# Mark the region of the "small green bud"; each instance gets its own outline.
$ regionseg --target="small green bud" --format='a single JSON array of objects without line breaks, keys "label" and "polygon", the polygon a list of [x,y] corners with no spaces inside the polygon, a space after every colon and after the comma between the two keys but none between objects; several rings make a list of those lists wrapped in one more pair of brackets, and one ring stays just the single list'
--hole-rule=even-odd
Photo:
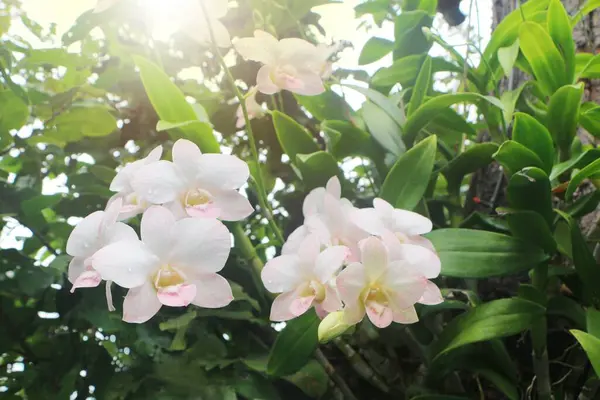
[{"label": "small green bud", "polygon": [[319,325],[318,330],[318,338],[319,342],[324,343],[328,342],[341,335],[353,326],[345,322],[344,317],[344,311],[338,311],[329,314],[323,319]]}]

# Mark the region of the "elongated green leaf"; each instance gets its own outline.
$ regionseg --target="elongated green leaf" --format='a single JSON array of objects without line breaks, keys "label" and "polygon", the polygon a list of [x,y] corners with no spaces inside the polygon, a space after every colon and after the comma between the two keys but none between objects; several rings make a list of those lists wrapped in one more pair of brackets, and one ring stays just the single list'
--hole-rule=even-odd
[{"label": "elongated green leaf", "polygon": [[347,84],[343,85],[350,88],[362,94],[369,100],[375,104],[388,114],[400,128],[404,124],[406,117],[405,119],[404,111],[397,106],[393,101],[379,92],[368,88],[364,88],[359,86]]},{"label": "elongated green leaf", "polygon": [[574,193],[577,188],[583,181],[589,177],[596,176],[600,174],[600,160],[599,158],[582,169],[576,174],[572,178],[569,182],[565,195],[566,200],[571,200]]},{"label": "elongated green leaf", "polygon": [[432,344],[431,353],[434,358],[438,357],[452,350],[468,344],[514,335],[528,329],[533,321],[544,314],[545,309],[536,303],[516,298],[497,300],[478,306],[457,317],[444,328],[437,341]]},{"label": "elongated green leaf", "polygon": [[[160,119],[173,124],[182,123],[189,121],[199,120],[198,116],[191,104],[187,102],[183,93],[157,65],[140,56],[133,56],[134,61],[140,72],[140,76],[148,97]],[[197,144],[203,152],[212,153],[216,153],[220,152],[220,147],[214,136],[212,129],[209,124],[190,124],[179,127],[185,138]]]},{"label": "elongated green leaf", "polygon": [[506,235],[484,231],[465,229],[440,229],[425,235],[433,244],[441,259],[442,270],[441,274],[445,276],[465,278],[485,278],[495,276],[505,276],[515,274],[532,268],[547,258],[541,249],[526,243],[519,239]]},{"label": "elongated green leaf", "polygon": [[308,112],[316,118],[321,121],[328,119],[339,120],[349,120],[353,114],[353,111],[341,96],[331,90],[326,90],[325,92],[319,95],[311,96],[294,95],[300,105],[307,109]]},{"label": "elongated green leaf", "polygon": [[272,114],[273,122],[278,139],[281,146],[290,159],[292,163],[296,163],[296,154],[308,154],[316,152],[320,150],[318,146],[313,139],[312,135],[303,127],[295,121],[286,115],[278,111],[273,111]]},{"label": "elongated green leaf", "polygon": [[562,55],[565,63],[567,83],[572,83],[575,75],[575,43],[572,34],[572,29],[570,23],[570,18],[560,0],[551,0],[549,4],[547,25],[548,31],[552,39]]},{"label": "elongated green leaf", "polygon": [[380,197],[399,208],[411,210],[417,205],[423,196],[428,186],[435,159],[437,141],[435,136],[431,136],[421,142],[398,158],[395,164],[390,171],[382,186]]},{"label": "elongated green leaf", "polygon": [[369,131],[375,140],[385,149],[396,156],[398,156],[405,152],[406,148],[402,140],[400,127],[383,109],[369,101],[368,101],[363,104],[362,111],[362,116],[366,124]]},{"label": "elongated green leaf", "polygon": [[[99,137],[108,135],[117,129],[117,120],[106,107],[99,106],[91,107],[74,107],[53,119],[48,125],[56,128],[59,134],[68,135],[72,132],[80,134],[84,136]],[[67,143],[70,136],[64,136]]]},{"label": "elongated green leaf", "polygon": [[534,81],[527,81],[517,88],[511,91],[507,91],[503,92],[500,98],[503,105],[503,114],[505,123],[508,125],[512,119],[517,103],[523,92],[526,88],[534,83]]},{"label": "elongated green leaf", "polygon": [[586,311],[586,331],[600,340],[600,311],[599,311],[592,307],[589,307]]},{"label": "elongated green leaf", "polygon": [[576,157],[556,165],[553,170],[550,176],[551,180],[554,180],[564,173],[572,169],[580,169],[584,168],[589,164],[600,158],[600,149],[590,149]]},{"label": "elongated green leaf", "polygon": [[498,150],[493,156],[507,171],[508,175],[510,176],[524,168],[533,166],[541,168],[545,167],[538,155],[528,148],[514,140],[510,140],[503,143]]},{"label": "elongated green leaf", "polygon": [[267,374],[279,377],[293,374],[305,365],[309,360],[312,354],[318,346],[318,339],[317,332],[320,320],[312,309],[301,316],[288,322],[286,326],[278,336],[271,350],[267,366]]},{"label": "elongated green leaf", "polygon": [[415,112],[418,107],[420,107],[429,89],[432,76],[432,62],[430,57],[426,56],[426,58],[421,68],[419,73],[414,87],[412,93],[410,101],[408,105],[407,115],[409,116]]},{"label": "elongated green leaf", "polygon": [[547,304],[547,314],[550,316],[556,316],[565,318],[573,322],[575,328],[580,329],[586,329],[586,316],[583,308],[577,301],[565,296],[559,295],[549,298]]},{"label": "elongated green leaf", "polygon": [[582,346],[588,357],[597,376],[600,376],[600,339],[590,334],[577,330],[572,330],[570,331]]},{"label": "elongated green leaf", "polygon": [[317,187],[324,187],[329,179],[333,176],[341,175],[336,161],[331,154],[323,151],[319,151],[308,155],[298,154],[296,155],[297,161],[296,163],[300,171],[302,178],[307,190],[310,190]]},{"label": "elongated green leaf", "polygon": [[510,75],[518,56],[520,47],[518,38],[511,46],[503,47],[498,49],[498,59],[501,66],[506,76]]},{"label": "elongated green leaf", "polygon": [[554,93],[550,99],[547,116],[548,119],[546,124],[554,139],[557,146],[562,149],[569,149],[576,134],[578,124],[581,101],[583,94],[583,83],[576,85],[571,85],[563,86]]},{"label": "elongated green leaf", "polygon": [[423,27],[430,27],[433,19],[426,11],[420,10],[404,11],[396,18],[394,25],[395,44],[394,59],[398,59],[415,54],[423,54],[427,52],[431,46],[431,42],[426,37],[423,33]]},{"label": "elongated green leaf", "polygon": [[377,86],[392,86],[398,83],[404,87],[409,87],[413,85],[419,70],[423,62],[423,56],[419,54],[420,55],[412,55],[398,59],[389,67],[383,68],[377,71],[373,76],[371,80],[372,85]]},{"label": "elongated green leaf", "polygon": [[498,145],[491,143],[480,143],[470,147],[464,152],[460,154],[455,158],[441,171],[447,179],[449,193],[457,193],[457,192],[465,175],[472,173],[489,164],[492,160],[492,155],[498,150]]},{"label": "elongated green leaf", "polygon": [[325,134],[327,141],[328,150],[338,159],[342,159],[349,156],[356,155],[361,155],[369,157],[378,164],[379,159],[383,158],[384,154],[381,148],[377,144],[369,133],[357,127],[348,121],[334,120],[326,120],[321,124],[321,128]]},{"label": "elongated green leaf", "polygon": [[551,95],[563,85],[570,83],[566,77],[565,63],[560,53],[549,34],[541,25],[534,22],[527,21],[521,24],[519,31],[519,39],[521,51],[529,63],[540,86],[546,95]]},{"label": "elongated green leaf", "polygon": [[527,210],[539,213],[546,221],[549,227],[552,225],[553,213],[550,182],[545,172],[538,168],[534,167],[528,167],[513,175],[510,180],[507,190],[507,196],[511,207],[518,210]]},{"label": "elongated green leaf", "polygon": [[543,168],[546,173],[550,174],[553,166],[556,155],[551,134],[547,128],[530,115],[518,112],[515,116],[515,121],[513,129],[513,140],[521,144],[536,154],[542,162]]},{"label": "elongated green leaf", "polygon": [[597,138],[600,137],[600,106],[598,106],[592,102],[586,102],[581,105],[580,113],[579,118],[579,123],[591,134]]},{"label": "elongated green leaf", "polygon": [[563,218],[568,225],[571,248],[565,250],[572,255],[572,257],[576,272],[579,276],[584,288],[584,293],[587,300],[594,304],[600,304],[600,286],[596,283],[600,281],[600,269],[596,263],[595,258],[587,244],[576,220],[561,211],[556,210],[556,213]]},{"label": "elongated green leaf", "polygon": [[571,27],[574,27],[582,18],[590,13],[597,8],[600,7],[600,0],[587,0],[581,7],[576,15],[572,18],[571,23]]},{"label": "elongated green leaf", "polygon": [[419,132],[423,128],[442,110],[456,103],[465,102],[476,103],[483,100],[488,102],[502,109],[502,103],[496,98],[485,96],[475,93],[457,93],[455,94],[446,94],[435,97],[427,101],[418,108],[406,121],[404,125],[404,140],[407,146],[411,146]]},{"label": "elongated green leaf", "polygon": [[379,60],[384,57],[388,54],[391,53],[394,48],[394,42],[389,40],[377,37],[371,37],[366,43],[363,48],[360,54],[358,62],[359,62],[359,65],[364,65],[372,63]]},{"label": "elongated green leaf", "polygon": [[549,254],[553,254],[556,250],[557,246],[550,228],[542,216],[536,212],[528,210],[509,210],[507,214],[507,220],[510,227],[511,231],[515,237],[520,239],[544,250]]},{"label": "elongated green leaf", "polygon": [[517,385],[509,380],[508,378],[501,373],[495,370],[487,368],[472,368],[471,370],[475,373],[480,375],[489,381],[493,384],[510,400],[519,400],[519,391]]}]

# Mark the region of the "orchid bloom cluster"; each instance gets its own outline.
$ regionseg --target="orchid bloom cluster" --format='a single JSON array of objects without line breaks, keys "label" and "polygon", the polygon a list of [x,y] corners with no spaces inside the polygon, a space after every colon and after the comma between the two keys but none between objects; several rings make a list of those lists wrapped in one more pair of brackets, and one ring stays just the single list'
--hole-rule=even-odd
[{"label": "orchid bloom cluster", "polygon": [[[85,218],[74,228],[67,242],[67,253],[74,257],[69,266],[68,277],[73,285],[73,289],[98,286],[102,280],[107,281],[107,299],[110,310],[114,310],[110,286],[112,282],[129,290],[123,303],[123,319],[128,322],[141,323],[150,319],[163,306],[180,307],[192,304],[207,308],[219,308],[228,305],[233,299],[231,288],[227,280],[218,274],[226,263],[231,245],[230,232],[220,220],[237,221],[245,218],[253,212],[252,206],[238,190],[249,178],[248,164],[234,156],[219,154],[202,154],[197,146],[188,140],[180,139],[174,145],[172,151],[173,162],[161,160],[162,146],[157,147],[145,158],[126,165],[113,179],[109,189],[117,192],[109,201],[105,211],[96,211]],[[143,212],[141,220],[141,240],[131,227],[120,221],[130,218]]]},{"label": "orchid bloom cluster", "polygon": [[265,286],[271,293],[280,293],[273,302],[270,320],[285,321],[300,316],[313,306],[320,316],[342,310],[344,323],[351,326],[360,322],[366,314],[375,326],[382,328],[394,322],[405,324],[414,323],[418,318],[414,305],[418,303],[432,305],[444,301],[439,289],[431,280],[440,274],[440,260],[430,242],[421,236],[432,229],[431,221],[417,213],[393,208],[390,204],[381,199],[375,199],[373,208],[357,209],[346,199],[341,197],[341,187],[337,177],[332,177],[325,188],[314,189],[306,198],[303,205],[304,223],[291,234],[283,247],[282,254],[267,263],[262,272],[262,279]]}]

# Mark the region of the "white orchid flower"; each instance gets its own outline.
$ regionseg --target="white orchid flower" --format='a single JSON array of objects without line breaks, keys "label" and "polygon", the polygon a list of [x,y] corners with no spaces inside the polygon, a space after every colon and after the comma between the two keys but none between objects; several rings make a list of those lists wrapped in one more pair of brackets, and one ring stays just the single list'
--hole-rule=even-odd
[{"label": "white orchid flower", "polygon": [[[377,237],[370,237],[360,242],[361,261],[349,265],[337,276],[337,287],[344,305],[344,316],[348,324],[355,324],[361,321],[366,314],[373,324],[381,329],[395,322],[405,324],[413,323],[419,320],[413,305],[425,297],[429,300],[428,304],[436,304],[443,301],[442,297],[437,286],[427,279],[437,276],[440,270],[440,263],[432,260],[430,256],[430,251],[422,247],[408,244],[400,244],[404,259],[391,260],[387,246]],[[436,294],[437,298],[433,301]]]},{"label": "white orchid flower", "polygon": [[327,183],[326,188],[315,188],[307,196],[303,204],[304,224],[291,233],[282,249],[282,254],[290,254],[297,253],[301,242],[309,234],[317,235],[323,247],[342,245],[349,248],[348,261],[357,261],[359,256],[358,242],[370,235],[353,223],[351,216],[356,208],[346,199],[341,197],[341,186],[338,178],[334,176]]},{"label": "white orchid flower", "polygon": [[[211,28],[214,36],[215,44],[219,47],[228,49],[231,45],[231,37],[226,27],[219,19],[224,18],[228,11],[228,0],[189,0],[189,6],[180,8],[186,12],[183,16],[184,21],[182,30],[192,39],[202,45],[209,45],[212,41],[210,32]],[[203,7],[198,2],[202,1]]]},{"label": "white orchid flower", "polygon": [[118,192],[109,201],[109,205],[113,203],[116,199],[121,199],[122,203],[121,209],[119,215],[119,221],[130,218],[141,213],[151,205],[141,196],[135,192],[131,182],[134,175],[138,170],[144,166],[160,160],[163,151],[162,146],[156,146],[145,158],[129,163],[122,168],[113,179],[110,185],[109,189],[114,192]]},{"label": "white orchid flower", "polygon": [[318,237],[309,234],[302,242],[297,254],[278,256],[269,261],[262,270],[261,277],[266,289],[273,293],[282,293],[273,301],[270,318],[273,321],[285,321],[300,316],[314,305],[319,314],[337,311],[343,307],[331,282],[343,264],[348,252],[346,246],[332,246],[321,252],[321,248]]},{"label": "white orchid flower", "polygon": [[[89,215],[79,222],[70,235],[67,241],[66,250],[68,254],[74,257],[69,264],[68,273],[68,279],[73,284],[71,292],[78,288],[98,286],[102,280],[101,274],[93,268],[91,261],[94,254],[103,247],[111,243],[122,240],[137,240],[137,235],[133,229],[127,225],[117,221],[122,202],[118,198],[103,211],[97,211]],[[114,310],[109,282],[107,282],[107,301],[110,311]]]},{"label": "white orchid flower", "polygon": [[233,155],[213,154],[203,154],[195,144],[185,139],[180,139],[173,146],[173,162],[161,161],[145,165],[136,172],[131,182],[135,192],[153,204],[163,204],[172,211],[177,218],[183,218],[187,216],[195,217],[216,218],[229,221],[237,221],[245,218],[253,212],[253,208],[246,197],[240,194],[237,189],[247,182],[249,175],[249,170],[246,163]]},{"label": "white orchid flower", "polygon": [[122,240],[111,244],[96,252],[92,259],[92,267],[101,274],[104,279],[113,281],[123,287],[130,289],[125,299],[123,309],[123,320],[127,322],[140,323],[147,321],[158,312],[162,305],[179,307],[191,304],[207,308],[220,308],[230,303],[233,298],[230,286],[226,279],[217,274],[224,266],[229,254],[231,242],[228,230],[221,222],[215,219],[186,218],[177,221],[171,212],[164,207],[152,206],[144,213],[141,223],[141,240]]},{"label": "white orchid flower", "polygon": [[324,92],[325,90],[322,80],[322,74],[326,72],[324,56],[325,52],[307,41],[296,38],[289,38],[278,40],[270,34],[260,30],[255,30],[253,38],[244,38],[237,40],[234,44],[235,49],[246,59],[263,63],[257,75],[257,87],[260,92],[267,94],[274,94],[284,89],[300,95],[316,95]]}]

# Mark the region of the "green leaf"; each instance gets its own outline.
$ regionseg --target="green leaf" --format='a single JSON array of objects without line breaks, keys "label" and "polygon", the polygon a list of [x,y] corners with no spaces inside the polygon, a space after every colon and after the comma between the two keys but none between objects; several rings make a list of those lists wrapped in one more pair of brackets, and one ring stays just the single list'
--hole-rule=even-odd
[{"label": "green leaf", "polygon": [[502,109],[502,104],[499,100],[495,98],[474,93],[458,93],[454,94],[448,94],[437,96],[427,101],[418,108],[406,121],[404,125],[404,141],[408,146],[412,145],[417,135],[429,122],[433,120],[440,111],[456,103],[466,102],[475,103],[482,100],[486,101]]},{"label": "green leaf", "polygon": [[428,186],[435,159],[437,141],[435,136],[430,136],[399,157],[395,164],[390,171],[383,184],[381,190],[380,197],[387,201],[391,204],[398,208],[412,210],[419,202],[423,196]]},{"label": "green leaf", "polygon": [[430,88],[431,84],[432,72],[432,61],[430,57],[426,56],[425,60],[421,68],[416,81],[415,85],[413,89],[410,101],[408,105],[407,115],[409,116],[415,112],[421,105]]},{"label": "green leaf", "polygon": [[480,375],[489,381],[495,386],[510,400],[519,400],[519,391],[517,385],[509,380],[506,376],[499,372],[490,368],[475,368],[470,369],[475,373]]},{"label": "green leaf", "polygon": [[470,146],[467,150],[460,154],[455,158],[443,169],[441,171],[447,179],[449,192],[454,193],[458,191],[464,176],[488,165],[492,160],[492,155],[498,150],[498,145],[491,143],[480,143]]},{"label": "green leaf", "polygon": [[384,57],[388,54],[391,53],[394,48],[394,42],[386,39],[375,37],[371,37],[365,44],[359,56],[359,60],[358,61],[359,65],[366,65],[374,62],[379,60]]},{"label": "green leaf", "polygon": [[286,326],[279,334],[271,350],[267,366],[267,374],[278,377],[290,375],[296,372],[306,365],[318,345],[318,340],[317,331],[320,320],[312,309],[301,316],[288,322]]},{"label": "green leaf", "polygon": [[590,149],[576,157],[556,165],[554,167],[550,176],[550,180],[555,180],[564,173],[572,169],[580,169],[584,168],[591,163],[600,158],[600,149]]},{"label": "green leaf", "polygon": [[550,174],[556,156],[552,137],[547,128],[530,115],[522,113],[515,113],[515,121],[513,129],[513,140],[521,144],[536,154],[542,162],[542,167],[546,173]]},{"label": "green leaf", "polygon": [[548,177],[545,172],[538,168],[534,167],[528,167],[513,175],[510,180],[507,190],[507,196],[511,207],[518,210],[527,210],[539,213],[545,220],[549,226],[552,226],[553,212],[550,183]]},{"label": "green leaf", "polygon": [[575,174],[569,182],[565,195],[566,200],[571,201],[574,193],[579,185],[586,179],[590,177],[598,176],[600,173],[600,159],[597,159]]},{"label": "green leaf", "polygon": [[565,207],[564,211],[572,217],[575,218],[580,218],[594,211],[597,207],[600,202],[600,191],[597,190],[587,194],[580,197],[575,201]]},{"label": "green leaf", "polygon": [[503,143],[493,157],[499,163],[506,169],[508,175],[510,176],[524,168],[532,166],[542,168],[544,167],[543,163],[539,157],[533,151],[521,144],[513,140],[510,140]]},{"label": "green leaf", "polygon": [[519,41],[518,39],[511,45],[506,47],[502,47],[498,49],[498,59],[501,66],[506,76],[509,76],[511,73],[518,56],[519,52]]},{"label": "green leaf", "polygon": [[434,359],[454,349],[473,343],[514,335],[528,329],[536,318],[544,315],[545,309],[536,303],[516,298],[511,298],[492,301],[476,307],[455,318],[446,326],[436,341],[431,345],[431,354]]},{"label": "green leaf", "polygon": [[311,360],[298,371],[292,375],[286,377],[285,379],[300,388],[304,393],[312,398],[322,398],[327,391],[329,383],[329,377],[321,365],[316,360]]},{"label": "green leaf", "polygon": [[26,123],[29,116],[29,108],[15,93],[10,90],[0,90],[0,132],[7,132],[14,129],[19,129]]},{"label": "green leaf", "polygon": [[308,96],[294,95],[300,105],[304,107],[312,115],[317,119],[321,121],[328,120],[348,120],[352,118],[353,111],[341,96],[331,90],[327,90],[321,94],[313,96]]},{"label": "green leaf", "polygon": [[582,234],[577,221],[561,211],[556,210],[556,213],[565,220],[569,228],[569,232],[571,248],[566,250],[567,254],[571,253],[575,269],[583,284],[585,296],[587,300],[595,305],[600,305],[600,288],[597,282],[600,282],[600,270],[597,265],[594,256],[584,238]]},{"label": "green leaf", "polygon": [[583,348],[587,355],[597,376],[600,376],[600,339],[594,336],[584,332],[577,330],[570,330],[571,334],[573,334]]},{"label": "green leaf", "polygon": [[600,312],[594,308],[590,307],[586,311],[586,331],[600,340]]},{"label": "green leaf", "polygon": [[524,21],[519,30],[519,39],[521,51],[531,67],[542,91],[547,95],[551,95],[562,86],[569,83],[566,77],[565,63],[560,53],[549,34],[541,25],[534,22]]},{"label": "green leaf", "polygon": [[348,121],[334,120],[326,120],[320,125],[326,137],[328,150],[339,160],[349,156],[362,155],[370,158],[377,163],[383,156],[383,152],[369,133],[357,127]]},{"label": "green leaf", "polygon": [[582,96],[583,96],[583,83],[580,84],[563,86],[553,94],[548,105],[547,120],[546,125],[551,133],[557,146],[564,150],[569,149],[576,134],[577,129]]},{"label": "green leaf", "polygon": [[570,23],[570,18],[560,0],[551,0],[548,11],[547,22],[548,31],[552,39],[562,55],[565,64],[566,78],[568,83],[573,82],[575,75],[575,43],[572,34],[572,29]]},{"label": "green leaf", "polygon": [[360,87],[355,85],[345,84],[344,86],[348,87],[364,95],[369,100],[375,104],[379,107],[394,120],[394,121],[400,128],[404,123],[406,118],[405,117],[403,110],[398,107],[392,100],[379,92],[372,89]]},{"label": "green leaf", "polygon": [[394,55],[394,59],[399,59],[410,55],[427,53],[432,44],[423,33],[423,27],[430,27],[433,19],[426,11],[420,10],[404,11],[396,18],[394,25],[395,46]]},{"label": "green leaf", "polygon": [[520,210],[516,211],[510,210],[507,215],[507,220],[512,233],[515,237],[532,244],[542,249],[549,254],[553,254],[556,250],[557,246],[550,228],[542,216],[536,212],[528,210]]},{"label": "green leaf", "polygon": [[273,122],[279,143],[284,151],[288,156],[292,163],[296,163],[296,154],[309,154],[319,151],[319,147],[315,142],[311,134],[303,127],[291,118],[288,116],[278,111],[273,111],[272,114]]},{"label": "green leaf", "polygon": [[159,324],[159,329],[162,331],[177,330],[181,328],[187,327],[197,316],[197,312],[193,310],[189,310],[184,314],[178,317],[172,318]]},{"label": "green leaf", "polygon": [[362,116],[366,124],[369,131],[375,140],[386,150],[396,156],[398,156],[405,152],[405,145],[401,138],[401,133],[400,126],[382,109],[371,102],[368,101],[363,104],[362,111]]},{"label": "green leaf", "polygon": [[171,122],[159,120],[156,127],[156,131],[159,132],[185,127],[196,124],[198,126],[208,125],[210,129],[210,125],[209,123],[197,120],[178,122]]},{"label": "green leaf", "polygon": [[419,54],[420,55],[412,55],[395,60],[391,66],[379,69],[373,76],[370,83],[374,86],[392,86],[398,83],[403,87],[409,87],[413,85],[416,77],[420,68],[423,63],[423,56]]},{"label": "green leaf", "polygon": [[296,155],[296,163],[301,174],[302,180],[304,182],[306,191],[319,187],[325,187],[326,183],[331,177],[341,175],[336,161],[331,154],[324,151],[319,151],[314,153],[305,155],[300,153]]},{"label": "green leaf", "polygon": [[600,0],[587,0],[581,7],[575,16],[572,18],[571,23],[571,27],[575,27],[580,20],[585,16],[590,13],[594,10],[600,7]]},{"label": "green leaf", "polygon": [[117,129],[117,120],[108,109],[101,106],[94,106],[92,107],[73,107],[64,113],[59,115],[50,122],[46,123],[48,127],[54,127],[58,132],[65,142],[69,142],[72,137],[79,139],[80,135],[92,137],[102,137],[110,134]]},{"label": "green leaf", "polygon": [[557,295],[548,299],[547,306],[547,314],[550,316],[556,316],[565,318],[571,320],[576,328],[581,329],[585,329],[586,325],[586,315],[581,305],[576,301],[568,297],[560,295]]},{"label": "green leaf", "polygon": [[527,81],[522,84],[518,88],[511,91],[504,91],[501,95],[500,100],[504,107],[503,112],[504,120],[507,126],[512,119],[516,108],[517,103],[521,96],[523,92],[528,86],[533,85],[536,81]]},{"label": "green leaf", "polygon": [[[170,80],[169,76],[156,65],[143,57],[137,56],[133,56],[134,61],[140,72],[141,79],[149,99],[160,119],[172,124],[181,123],[185,123],[190,121],[199,120],[198,116],[191,104],[188,103],[183,92]],[[183,133],[183,137],[197,144],[202,151],[208,153],[220,153],[220,148],[219,144],[215,138],[211,127],[207,123],[201,124],[185,124],[177,128]]]},{"label": "green leaf", "polygon": [[580,113],[579,118],[579,122],[583,128],[587,130],[591,134],[597,138],[600,137],[600,106],[598,106],[592,102],[586,102],[581,105]]},{"label": "green leaf", "polygon": [[545,260],[546,256],[542,250],[513,237],[501,234],[484,231],[465,229],[440,229],[425,235],[433,244],[440,257],[442,268],[441,275],[450,277],[469,278],[484,278],[496,276],[506,276],[528,270]]}]

